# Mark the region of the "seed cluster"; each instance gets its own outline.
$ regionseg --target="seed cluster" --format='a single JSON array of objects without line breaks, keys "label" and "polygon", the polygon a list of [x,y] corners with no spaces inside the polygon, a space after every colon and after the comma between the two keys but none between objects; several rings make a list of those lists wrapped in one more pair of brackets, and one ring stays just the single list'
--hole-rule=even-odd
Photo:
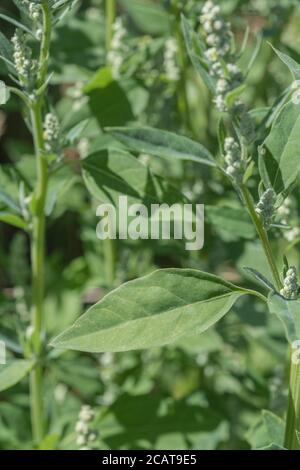
[{"label": "seed cluster", "polygon": [[233,137],[226,137],[224,144],[225,154],[224,158],[227,165],[226,169],[226,173],[231,177],[236,184],[240,184],[242,181],[245,169],[245,163],[242,158],[242,155],[240,146]]},{"label": "seed cluster", "polygon": [[216,85],[216,91],[215,102],[217,109],[222,112],[227,111],[226,100],[227,93],[239,86],[243,81],[243,76],[241,71],[235,62],[235,57],[232,51],[232,34],[229,23],[225,22],[220,13],[220,7],[216,5],[210,0],[208,0],[204,5],[202,9],[202,13],[200,17],[200,22],[205,33],[205,40],[207,48],[205,55],[210,65],[210,73],[213,78],[217,80]]},{"label": "seed cluster", "polygon": [[40,1],[38,0],[33,1],[27,0],[22,0],[21,3],[28,8],[28,12],[30,17],[33,21],[33,22],[37,22],[39,21],[41,16],[41,12]]},{"label": "seed cluster", "polygon": [[170,38],[166,41],[165,45],[164,60],[164,67],[168,80],[175,82],[179,80],[180,76],[179,68],[177,64],[176,57],[178,53],[178,48],[177,44],[176,39],[172,38]]},{"label": "seed cluster", "polygon": [[284,281],[284,285],[283,289],[280,290],[281,295],[287,299],[292,300],[293,300],[297,299],[298,295],[299,285],[298,286],[297,269],[293,266],[288,269]]},{"label": "seed cluster", "polygon": [[80,446],[81,450],[89,450],[89,445],[94,442],[97,438],[96,432],[91,431],[90,426],[93,421],[95,417],[95,413],[89,405],[84,405],[81,409],[79,414],[79,418],[75,426],[75,431],[77,435],[76,444]]},{"label": "seed cluster", "polygon": [[275,210],[276,194],[272,188],[268,188],[262,195],[256,207],[256,212],[260,217],[266,230],[269,230],[274,218]]},{"label": "seed cluster", "polygon": [[58,120],[56,116],[52,113],[48,113],[45,117],[44,124],[44,137],[46,144],[46,149],[47,151],[56,150],[58,146],[59,142],[60,134],[60,125]]},{"label": "seed cluster", "polygon": [[13,44],[14,50],[13,56],[14,60],[15,67],[19,77],[21,84],[26,87],[30,87],[36,75],[37,69],[37,61],[32,59],[32,52],[30,48],[26,46],[26,37],[24,33],[19,30],[16,30],[14,35],[11,40]]},{"label": "seed cluster", "polygon": [[117,18],[114,23],[113,28],[113,35],[111,43],[111,49],[108,54],[108,60],[112,68],[112,71],[114,78],[119,78],[121,69],[123,63],[124,51],[125,53],[124,47],[125,49],[124,39],[126,38],[127,32],[124,26],[123,22],[121,18]]}]

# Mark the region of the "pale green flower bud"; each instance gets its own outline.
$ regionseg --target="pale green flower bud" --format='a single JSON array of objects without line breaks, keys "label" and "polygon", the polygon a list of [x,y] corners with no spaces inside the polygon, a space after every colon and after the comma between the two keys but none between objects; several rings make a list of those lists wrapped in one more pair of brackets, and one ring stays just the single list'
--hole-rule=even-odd
[{"label": "pale green flower bud", "polygon": [[288,269],[286,276],[284,280],[284,285],[280,292],[280,294],[284,297],[289,300],[296,300],[298,296],[299,285],[298,284],[297,271],[296,267],[293,266]]}]

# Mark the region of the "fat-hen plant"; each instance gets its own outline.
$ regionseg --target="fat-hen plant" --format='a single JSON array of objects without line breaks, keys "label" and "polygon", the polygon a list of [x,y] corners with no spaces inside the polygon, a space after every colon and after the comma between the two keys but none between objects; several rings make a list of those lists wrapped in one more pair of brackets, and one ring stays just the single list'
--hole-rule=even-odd
[{"label": "fat-hen plant", "polygon": [[[276,215],[294,186],[300,169],[298,153],[293,141],[299,134],[299,105],[293,103],[291,90],[287,90],[284,100],[268,110],[262,122],[256,124],[253,114],[242,101],[241,96],[245,89],[248,70],[242,70],[238,61],[243,55],[243,46],[239,52],[230,26],[224,19],[219,6],[209,0],[204,4],[199,20],[200,30],[195,32],[186,17],[182,16],[182,30],[189,56],[194,66],[211,92],[213,101],[220,114],[218,130],[220,151],[219,158],[213,158],[210,152],[196,142],[162,130],[144,127],[114,128],[108,131],[129,150],[162,158],[189,159],[218,168],[233,184],[241,203],[248,212],[256,231],[266,258],[272,278],[268,279],[255,269],[244,268],[254,279],[268,290],[267,297],[257,290],[236,286],[214,275],[191,269],[168,269],[156,271],[145,277],[124,284],[95,305],[70,328],[55,339],[51,344],[56,347],[97,353],[148,348],[165,345],[185,336],[204,332],[224,316],[238,299],[245,295],[257,296],[269,312],[275,313],[284,325],[288,342],[292,348],[300,333],[300,307],[297,268],[288,265],[287,259],[275,251],[271,239],[272,231],[284,230],[283,226],[276,224]],[[265,443],[264,448],[281,449],[299,449],[300,413],[300,367],[296,361],[290,360],[290,377],[288,410],[285,419],[285,432],[279,418],[273,417],[280,428],[278,439]],[[295,77],[299,74],[299,66],[284,54],[277,52],[279,56],[288,66]],[[257,46],[251,60],[252,64],[259,49]]]},{"label": "fat-hen plant", "polygon": [[[23,104],[24,119],[33,139],[36,165],[36,180],[28,185],[20,184],[18,206],[6,198],[10,210],[0,213],[0,220],[25,231],[30,237],[31,277],[32,296],[29,328],[21,334],[22,349],[15,350],[19,357],[0,368],[0,391],[6,390],[30,374],[31,423],[34,444],[43,448],[43,440],[49,431],[47,411],[44,406],[46,369],[67,350],[102,354],[101,372],[113,395],[118,393],[105,375],[105,359],[113,371],[113,353],[149,349],[144,354],[154,354],[151,349],[186,340],[192,342],[218,322],[247,296],[260,305],[267,315],[272,314],[282,325],[289,357],[286,368],[289,373],[288,401],[284,417],[265,411],[253,448],[300,450],[300,365],[294,348],[300,339],[300,307],[298,274],[295,266],[289,264],[284,245],[278,242],[284,237],[292,244],[299,234],[296,217],[293,213],[293,196],[300,168],[298,144],[300,133],[300,105],[293,100],[294,87],[288,87],[273,106],[257,110],[249,105],[248,76],[262,42],[258,39],[251,58],[245,57],[249,32],[239,48],[232,27],[226,20],[219,6],[209,0],[199,9],[198,2],[173,0],[164,2],[172,19],[163,41],[146,35],[139,42],[128,36],[125,21],[117,15],[116,3],[112,0],[104,1],[106,20],[105,63],[95,75],[74,86],[69,92],[82,117],[68,131],[63,129],[60,116],[50,100],[48,90],[52,83],[51,47],[57,24],[77,2],[73,0],[15,0],[22,17],[10,41],[0,35],[1,56],[9,72],[7,83],[0,81],[0,104],[5,105],[14,94]],[[80,141],[82,158],[75,161],[87,189],[96,201],[113,203],[118,208],[118,196],[125,194],[134,202],[185,202],[189,199],[161,176],[157,176],[148,163],[181,165],[189,185],[189,171],[195,174],[199,164],[206,178],[215,179],[216,193],[221,185],[233,190],[239,207],[237,211],[247,228],[246,238],[255,234],[267,266],[266,272],[245,266],[244,272],[247,282],[233,283],[221,276],[188,267],[160,269],[125,283],[110,292],[90,307],[87,312],[50,342],[45,315],[45,246],[47,217],[51,211],[51,183],[65,165],[68,148],[89,124],[90,113],[104,132],[94,144],[89,137]],[[176,106],[182,122],[181,129],[187,136],[157,128],[142,126],[122,127],[124,123],[134,121],[134,112],[127,107],[128,101],[118,81],[123,75],[130,94],[133,77],[153,91],[165,85],[161,106],[174,94],[177,100]],[[189,61],[193,65],[194,81],[209,98],[210,113],[215,117],[218,148],[199,144],[197,130],[191,119],[191,100],[189,94]],[[73,430],[77,449],[97,449],[101,436],[95,411],[88,405],[83,405]],[[111,288],[115,282],[115,245],[111,243],[105,245]],[[276,49],[277,55],[290,71],[293,81],[300,78],[300,66],[290,57]],[[117,116],[112,119],[110,113],[111,94],[117,96]],[[56,385],[57,401],[63,401],[65,389]],[[26,306],[20,297],[18,307],[26,317]],[[199,353],[197,366],[206,361]],[[207,216],[214,214],[214,207],[208,207]],[[160,72],[154,67],[160,58]],[[102,397],[102,403],[111,401],[109,397]],[[143,96],[144,88],[139,86],[138,93]],[[154,414],[150,406],[149,421]],[[130,369],[136,375],[136,364]],[[17,248],[22,251],[22,239]],[[131,265],[126,258],[127,270]]]}]

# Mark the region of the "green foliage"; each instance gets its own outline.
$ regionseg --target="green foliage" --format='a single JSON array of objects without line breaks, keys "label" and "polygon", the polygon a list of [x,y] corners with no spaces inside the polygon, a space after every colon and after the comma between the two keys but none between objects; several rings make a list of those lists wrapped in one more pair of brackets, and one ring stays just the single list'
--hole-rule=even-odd
[{"label": "green foliage", "polygon": [[[299,243],[299,110],[300,49],[297,39],[300,9],[294,0],[254,2],[219,1],[220,10],[197,0],[111,0],[52,0],[30,4],[19,0],[2,0],[0,10],[0,361],[5,346],[7,364],[0,366],[0,449],[140,449],[224,449],[299,450],[299,365],[287,362],[287,351],[292,350],[292,360],[299,357],[300,318],[297,274],[300,268]],[[205,242],[200,252],[186,251],[180,240],[98,240],[96,232],[98,203],[110,203],[120,210],[119,196],[127,196],[130,204],[205,204]],[[273,194],[269,204],[262,195]],[[289,386],[287,370],[292,370]]]},{"label": "green foliage", "polygon": [[199,271],[174,269],[158,271],[143,278],[127,283],[109,295],[99,303],[94,306],[68,330],[52,342],[53,346],[93,352],[124,351],[161,346],[174,341],[186,335],[203,332],[225,315],[235,302],[244,293],[240,289],[214,276]]},{"label": "green foliage", "polygon": [[34,365],[34,361],[30,360],[16,360],[9,362],[5,365],[0,366],[0,390],[1,392],[15,385],[27,375],[30,371]]}]

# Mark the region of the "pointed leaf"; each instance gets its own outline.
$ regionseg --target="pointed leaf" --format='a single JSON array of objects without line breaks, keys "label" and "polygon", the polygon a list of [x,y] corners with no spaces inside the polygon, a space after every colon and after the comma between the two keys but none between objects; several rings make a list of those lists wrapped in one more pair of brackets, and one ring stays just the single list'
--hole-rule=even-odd
[{"label": "pointed leaf", "polygon": [[278,294],[270,294],[268,301],[268,306],[271,313],[277,315],[277,316],[283,324],[287,340],[291,343],[300,338],[300,301],[292,300],[287,300]]},{"label": "pointed leaf", "polygon": [[0,366],[0,392],[9,388],[15,385],[25,377],[31,370],[34,365],[34,361],[30,360],[16,360],[7,363],[7,364]]},{"label": "pointed leaf", "polygon": [[250,267],[244,267],[244,270],[250,274],[253,277],[261,284],[265,287],[266,287],[272,291],[275,292],[276,290],[273,284],[262,274],[258,271]]},{"label": "pointed leaf", "polygon": [[27,228],[27,223],[20,217],[18,215],[12,214],[5,212],[0,212],[0,222],[3,222],[18,228],[26,230]]},{"label": "pointed leaf", "polygon": [[196,35],[191,26],[186,18],[182,14],[182,29],[185,42],[188,54],[193,65],[196,71],[197,71],[208,88],[214,95],[215,92],[215,83],[209,74],[208,70],[203,57],[203,47],[199,39]]},{"label": "pointed leaf", "polygon": [[101,301],[91,308],[69,329],[56,338],[52,343],[54,347],[92,352],[117,351],[123,351],[156,347],[173,342],[188,334],[201,333],[218,321],[228,312],[236,300],[245,292],[215,276],[191,269],[168,269],[156,271],[151,274],[136,280],[128,282],[109,294]]},{"label": "pointed leaf", "polygon": [[121,195],[127,195],[129,204],[144,202],[147,207],[153,203],[160,203],[164,202],[170,204],[178,202],[188,202],[184,196],[164,179],[153,174],[148,167],[143,164],[137,159],[128,153],[120,150],[112,150],[96,152],[82,161],[84,180],[89,191],[95,198],[103,202],[118,204],[118,197]]},{"label": "pointed leaf", "polygon": [[297,63],[293,58],[286,54],[280,51],[273,46],[271,44],[271,46],[277,55],[280,59],[289,69],[294,78],[294,79],[299,80],[300,78],[300,64]]},{"label": "pointed leaf", "polygon": [[211,166],[215,166],[216,164],[212,155],[204,146],[186,137],[175,134],[170,132],[148,127],[113,128],[108,129],[112,135],[130,150],[163,158],[172,159],[188,160],[193,161]]}]

